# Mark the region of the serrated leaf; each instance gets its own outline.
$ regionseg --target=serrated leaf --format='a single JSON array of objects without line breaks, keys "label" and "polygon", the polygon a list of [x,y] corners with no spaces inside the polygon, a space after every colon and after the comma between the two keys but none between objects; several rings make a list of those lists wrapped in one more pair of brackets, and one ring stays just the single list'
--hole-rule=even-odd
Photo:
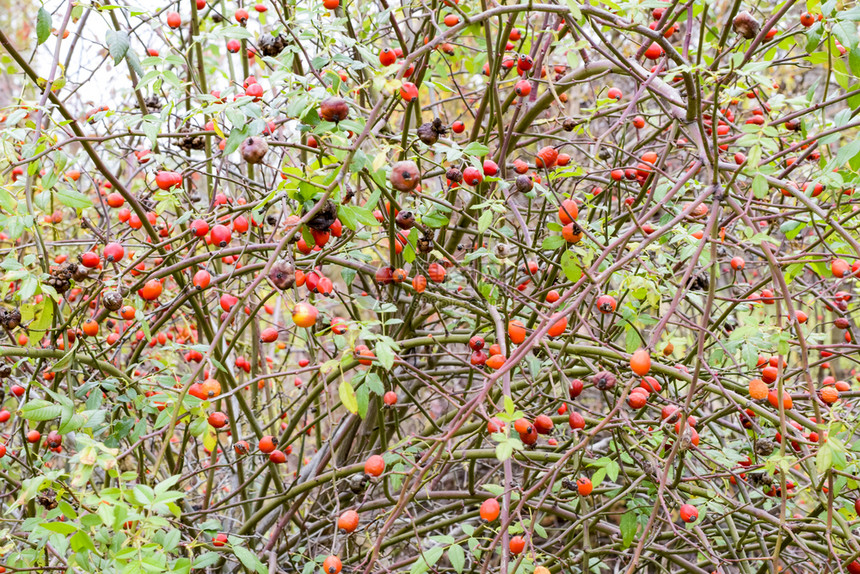
[{"label": "serrated leaf", "polygon": [[[207,424],[207,428],[203,438],[203,442],[204,448],[213,453],[217,446],[217,442],[216,431],[212,426]],[[169,413],[169,409],[165,409],[162,413]],[[156,429],[158,426],[156,423]]]},{"label": "serrated leaf", "polygon": [[578,258],[573,251],[567,251],[562,255],[561,260],[562,269],[567,279],[575,283],[579,281],[582,276],[582,269]]},{"label": "serrated leaf", "polygon": [[378,342],[375,348],[376,357],[381,367],[390,371],[393,366],[395,355],[388,343]]},{"label": "serrated leaf", "polygon": [[65,188],[61,186],[61,188],[54,191],[57,197],[62,204],[68,207],[76,209],[85,209],[92,206],[92,203],[88,196],[68,188]]},{"label": "serrated leaf", "polygon": [[369,404],[369,395],[370,393],[366,385],[362,385],[356,389],[356,395],[358,415],[363,419],[365,418],[368,410]]},{"label": "serrated leaf", "polygon": [[231,154],[238,149],[241,144],[248,136],[248,127],[243,125],[241,129],[233,129],[230,134],[225,145],[224,154],[227,155]]},{"label": "serrated leaf", "polygon": [[40,422],[45,421],[52,420],[61,416],[63,410],[61,406],[42,399],[38,399],[28,402],[21,410],[22,416],[27,420]]},{"label": "serrated leaf", "polygon": [[346,409],[353,414],[358,414],[358,405],[355,391],[350,383],[346,380],[342,380],[338,388],[339,398]]},{"label": "serrated leaf", "polygon": [[36,27],[37,37],[37,45],[40,45],[46,41],[50,35],[51,31],[52,23],[51,15],[44,7],[40,7],[37,16],[37,23]]},{"label": "serrated leaf", "polygon": [[478,223],[478,232],[482,233],[488,229],[492,225],[494,213],[490,210],[486,210],[480,217]]},{"label": "serrated leaf", "polygon": [[557,249],[566,243],[565,239],[560,236],[556,236],[552,235],[554,236],[549,236],[544,239],[541,245],[541,250],[553,250]]},{"label": "serrated leaf", "polygon": [[384,386],[378,374],[374,372],[369,372],[365,377],[364,382],[370,391],[379,396],[382,396],[385,392]]},{"label": "serrated leaf", "polygon": [[489,152],[489,148],[481,143],[475,142],[471,142],[463,149],[463,153],[469,155],[477,157],[486,156]]},{"label": "serrated leaf", "polygon": [[620,528],[622,535],[622,542],[623,548],[628,548],[632,543],[638,529],[638,525],[637,518],[634,512],[628,510],[622,517],[620,524]]},{"label": "serrated leaf", "polygon": [[115,65],[119,64],[126,55],[130,46],[130,42],[128,34],[123,31],[115,31],[109,30],[106,34],[106,38],[105,39],[111,56],[114,60]]},{"label": "serrated leaf", "polygon": [[268,570],[254,553],[244,547],[238,546],[234,546],[233,551],[235,555],[246,569],[253,571],[256,571],[260,574],[266,574]]},{"label": "serrated leaf", "polygon": [[504,488],[500,485],[492,483],[482,485],[482,488],[497,497],[502,495],[504,492]]},{"label": "serrated leaf", "polygon": [[833,457],[833,452],[829,442],[826,442],[821,445],[816,456],[816,468],[819,475],[823,475],[825,473],[832,467]]},{"label": "serrated leaf", "polygon": [[448,558],[453,568],[458,574],[462,573],[465,563],[465,552],[461,546],[457,545],[453,545],[448,548]]},{"label": "serrated leaf", "polygon": [[55,372],[65,368],[69,364],[70,364],[74,356],[79,343],[76,341],[73,347],[67,352],[54,364],[52,368]]},{"label": "serrated leaf", "polygon": [[751,185],[754,197],[757,199],[763,199],[767,196],[769,189],[768,183],[764,176],[759,174],[755,176],[753,180]]},{"label": "serrated leaf", "polygon": [[836,36],[842,45],[851,49],[856,48],[858,44],[858,37],[856,24],[843,21],[837,21],[832,24],[831,30]]},{"label": "serrated leaf", "polygon": [[145,74],[140,62],[140,60],[136,52],[132,51],[127,51],[126,57],[126,61],[131,68],[137,74],[138,78],[142,77]]},{"label": "serrated leaf", "polygon": [[512,444],[508,441],[498,443],[496,446],[495,453],[496,457],[499,461],[503,462],[508,459],[512,456],[514,450]]},{"label": "serrated leaf", "polygon": [[71,523],[67,522],[49,522],[47,523],[43,523],[39,525],[40,527],[50,531],[65,535],[68,535],[78,530],[77,526]]}]

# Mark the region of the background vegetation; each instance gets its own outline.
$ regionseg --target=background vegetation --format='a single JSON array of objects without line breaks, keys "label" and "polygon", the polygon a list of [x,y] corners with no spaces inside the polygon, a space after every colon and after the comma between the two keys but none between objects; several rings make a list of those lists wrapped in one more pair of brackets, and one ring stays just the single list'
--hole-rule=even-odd
[{"label": "background vegetation", "polygon": [[0,146],[0,327],[0,433],[0,571],[19,572],[430,572],[693,572],[860,572],[855,287],[860,255],[855,188],[860,167],[859,7],[850,2],[517,2],[355,0],[107,4],[63,0],[43,6],[19,4],[0,10]]}]

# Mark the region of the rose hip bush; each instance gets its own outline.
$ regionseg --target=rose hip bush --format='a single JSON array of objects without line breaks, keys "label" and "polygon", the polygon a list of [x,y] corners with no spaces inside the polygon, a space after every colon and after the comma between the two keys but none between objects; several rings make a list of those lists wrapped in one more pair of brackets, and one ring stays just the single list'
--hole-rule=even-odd
[{"label": "rose hip bush", "polygon": [[6,77],[0,112],[0,266],[2,270],[0,455],[1,571],[125,572],[524,572],[860,572],[855,287],[860,271],[858,220],[860,7],[850,2],[534,2],[340,0],[107,4],[64,1],[24,8],[27,31],[0,27]]}]

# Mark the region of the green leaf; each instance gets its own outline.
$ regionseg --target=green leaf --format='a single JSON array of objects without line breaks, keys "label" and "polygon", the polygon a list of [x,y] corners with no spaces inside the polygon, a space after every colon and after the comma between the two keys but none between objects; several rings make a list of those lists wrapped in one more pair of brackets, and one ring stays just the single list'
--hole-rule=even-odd
[{"label": "green leaf", "polygon": [[374,372],[370,372],[364,377],[364,382],[370,391],[379,396],[381,396],[385,393],[384,386],[378,374]]},{"label": "green leaf", "polygon": [[489,148],[481,143],[475,142],[471,142],[463,149],[463,153],[469,155],[477,157],[486,156],[489,152]]},{"label": "green leaf", "polygon": [[395,355],[392,349],[387,343],[380,341],[375,348],[375,353],[381,367],[390,371],[393,366]]},{"label": "green leaf", "polygon": [[453,568],[458,574],[462,573],[465,563],[465,553],[462,547],[458,545],[453,545],[448,548],[448,558]]},{"label": "green leaf", "polygon": [[816,468],[819,475],[823,475],[825,473],[832,467],[833,459],[833,451],[829,442],[826,442],[821,445],[816,456]]},{"label": "green leaf", "polygon": [[768,195],[769,187],[767,181],[763,175],[759,174],[760,175],[756,175],[752,182],[752,188],[753,194],[756,199],[763,199]]},{"label": "green leaf", "polygon": [[497,443],[495,451],[496,457],[499,461],[503,462],[511,457],[513,453],[513,448],[512,444],[508,441]]},{"label": "green leaf", "polygon": [[55,372],[65,368],[68,364],[69,365],[74,357],[79,344],[77,340],[73,347],[65,354],[54,364],[52,368]]},{"label": "green leaf", "polygon": [[515,411],[515,405],[511,397],[505,394],[504,399],[504,405],[505,411],[508,415],[512,415]]},{"label": "green leaf", "polygon": [[115,65],[119,64],[126,55],[130,46],[130,42],[128,34],[123,31],[117,31],[109,30],[106,34],[106,38],[105,39],[111,56],[114,60]]},{"label": "green leaf", "polygon": [[615,481],[620,471],[620,467],[618,463],[612,460],[607,463],[605,467],[610,480]]},{"label": "green leaf", "polygon": [[566,3],[569,10],[573,19],[578,21],[581,20],[582,16],[577,0],[566,0]]},{"label": "green leaf", "polygon": [[65,535],[68,535],[78,530],[77,526],[71,523],[67,522],[49,522],[40,524],[40,528],[41,527],[47,530]]},{"label": "green leaf", "polygon": [[363,419],[365,418],[368,410],[369,402],[369,391],[367,385],[362,385],[356,389],[356,395],[358,415]]},{"label": "green leaf", "polygon": [[87,532],[79,529],[70,540],[71,547],[75,552],[90,551],[94,552],[96,550],[95,546]]},{"label": "green leaf", "polygon": [[[37,319],[29,325],[29,330],[39,332],[43,332],[50,328],[53,320],[54,308],[53,302],[49,298],[44,298],[42,302],[41,309]],[[35,342],[40,339],[37,337],[31,337],[31,341]]]},{"label": "green leaf", "polygon": [[57,197],[62,204],[68,207],[76,209],[84,209],[92,206],[92,202],[88,196],[74,190],[63,187],[54,191]]},{"label": "green leaf", "polygon": [[371,210],[361,206],[351,205],[341,205],[338,211],[338,217],[345,226],[349,229],[356,231],[359,223],[375,227],[379,225],[378,221]]},{"label": "green leaf", "polygon": [[478,223],[478,229],[479,233],[482,233],[488,229],[491,225],[493,221],[493,212],[490,210],[486,210],[480,217]]},{"label": "green leaf", "polygon": [[635,513],[631,511],[627,511],[622,517],[620,524],[620,528],[622,535],[622,544],[624,549],[630,547],[638,529],[637,517]]},{"label": "green leaf", "polygon": [[492,483],[482,485],[482,488],[497,497],[501,496],[504,492],[504,488],[500,485]]},{"label": "green leaf", "polygon": [[552,235],[554,236],[549,236],[544,239],[541,246],[541,250],[553,250],[557,249],[566,243],[563,237]]},{"label": "green leaf", "polygon": [[36,27],[37,35],[37,45],[40,45],[46,41],[50,35],[52,24],[52,19],[50,14],[44,7],[40,7],[37,16],[37,23]]},{"label": "green leaf", "polygon": [[353,414],[357,414],[358,410],[358,405],[355,391],[349,381],[345,380],[342,380],[339,386],[338,391],[340,399],[346,409]]},{"label": "green leaf", "polygon": [[591,480],[594,488],[598,487],[603,481],[605,477],[607,472],[605,466],[597,470],[592,476]]},{"label": "green leaf", "polygon": [[444,550],[441,546],[437,546],[427,550],[423,553],[426,564],[431,567],[436,564],[443,554]]},{"label": "green leaf", "polygon": [[235,555],[240,561],[245,568],[252,571],[256,571],[260,574],[267,574],[268,570],[257,557],[256,554],[245,548],[240,546],[234,546],[233,551]]},{"label": "green leaf", "polygon": [[835,156],[827,165],[837,168],[844,166],[848,161],[852,159],[860,153],[860,139],[855,139],[844,146],[840,147]]},{"label": "green leaf", "polygon": [[38,422],[52,420],[59,417],[62,413],[62,407],[42,399],[37,399],[29,402],[21,409],[22,415],[25,419]]},{"label": "green leaf", "polygon": [[132,70],[137,74],[138,78],[144,76],[144,71],[141,65],[140,60],[136,52],[132,50],[127,52],[126,57],[126,61]]},{"label": "green leaf", "polygon": [[855,24],[843,21],[837,21],[832,24],[831,29],[842,45],[851,49],[856,48],[858,44],[857,28]]},{"label": "green leaf", "polygon": [[224,155],[228,155],[231,154],[238,149],[241,144],[248,136],[248,127],[243,125],[241,129],[232,129],[225,145]]},{"label": "green leaf", "polygon": [[435,210],[434,210],[429,213],[423,216],[422,217],[422,222],[428,226],[432,228],[439,228],[449,223],[449,218],[443,214]]},{"label": "green leaf", "polygon": [[566,251],[561,258],[562,269],[566,277],[573,282],[578,282],[582,276],[582,269],[577,256],[573,251]]}]

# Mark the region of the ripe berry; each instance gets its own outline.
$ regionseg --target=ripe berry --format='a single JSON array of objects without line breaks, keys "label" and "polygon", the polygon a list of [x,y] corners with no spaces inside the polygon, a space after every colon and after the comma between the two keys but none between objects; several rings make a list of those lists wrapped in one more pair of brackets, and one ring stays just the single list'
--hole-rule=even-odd
[{"label": "ripe berry", "polygon": [[211,243],[220,247],[225,247],[230,243],[232,236],[230,229],[224,225],[218,224],[211,229],[210,235]]},{"label": "ripe berry", "polygon": [[156,279],[151,279],[145,283],[144,287],[137,293],[145,300],[150,301],[157,299],[161,295],[163,288],[162,283]]},{"label": "ripe berry", "polygon": [[167,16],[167,23],[170,28],[175,29],[181,27],[181,16],[176,12],[169,12]]},{"label": "ripe berry", "polygon": [[98,267],[100,260],[99,256],[95,253],[90,251],[82,254],[79,259],[82,264],[83,265],[88,268],[93,268]]},{"label": "ripe berry", "polygon": [[527,97],[531,92],[531,81],[523,79],[518,81],[515,85],[515,90],[517,95],[521,97]]},{"label": "ripe berry", "polygon": [[209,285],[211,280],[211,276],[209,272],[205,270],[198,270],[193,277],[193,284],[197,289],[201,290],[206,289]]},{"label": "ripe berry", "polygon": [[397,396],[396,392],[392,391],[387,391],[383,397],[383,402],[388,406],[392,406],[396,404],[397,400]]},{"label": "ripe berry", "polygon": [[534,427],[536,431],[540,434],[550,434],[553,429],[554,425],[552,419],[546,415],[542,414],[535,417]]},{"label": "ripe berry", "polygon": [[208,422],[212,427],[216,428],[220,428],[224,427],[228,423],[228,419],[227,415],[221,412],[214,412],[207,418]]},{"label": "ripe berry", "polygon": [[483,178],[482,172],[473,166],[469,166],[463,170],[463,179],[465,183],[472,186],[476,186],[482,182]]},{"label": "ripe berry", "polygon": [[651,363],[650,355],[648,351],[640,348],[632,354],[630,361],[631,368],[637,375],[644,376],[650,371]]},{"label": "ripe berry", "polygon": [[526,330],[524,324],[518,320],[511,320],[508,324],[508,334],[511,342],[518,345],[523,343],[526,337]]},{"label": "ripe berry", "polygon": [[597,298],[596,304],[599,311],[604,314],[608,314],[612,313],[616,310],[617,304],[616,300],[612,296],[608,295],[602,295]]},{"label": "ripe berry", "polygon": [[831,263],[831,270],[834,276],[838,278],[844,277],[849,271],[850,267],[848,263],[844,259],[836,258]]},{"label": "ripe berry", "polygon": [[342,561],[336,556],[332,555],[327,557],[323,563],[323,570],[325,574],[340,574],[342,567]]},{"label": "ripe berry", "polygon": [[268,454],[273,452],[277,448],[278,442],[277,438],[270,435],[266,435],[260,439],[258,447],[261,452]]},{"label": "ripe berry", "polygon": [[497,500],[493,498],[490,498],[483,501],[480,508],[480,517],[487,522],[492,522],[496,520],[500,513],[500,506]]},{"label": "ripe berry", "polygon": [[582,496],[587,496],[591,494],[593,490],[593,486],[592,482],[589,478],[585,477],[581,477],[577,479],[577,487],[578,493]]},{"label": "ripe berry", "polygon": [[372,455],[366,460],[364,468],[365,474],[374,477],[378,477],[384,472],[385,464],[383,457],[379,455]]},{"label": "ripe berry", "polygon": [[286,454],[280,450],[273,450],[269,455],[269,459],[271,463],[278,464],[282,464],[286,462]]},{"label": "ripe berry", "polygon": [[121,244],[115,243],[110,243],[104,247],[104,252],[105,259],[109,262],[118,262],[123,259],[124,253],[124,249]]},{"label": "ripe berry", "polygon": [[354,510],[347,510],[341,514],[338,520],[338,528],[347,533],[352,533],[357,527],[359,523],[359,514]]},{"label": "ripe berry", "polygon": [[536,433],[535,428],[530,421],[524,418],[521,418],[515,421],[514,427],[517,432],[521,434],[530,435]]},{"label": "ripe berry", "polygon": [[521,554],[525,547],[525,540],[520,536],[518,535],[511,538],[509,542],[509,548],[511,553],[515,555]]},{"label": "ripe berry", "polygon": [[489,177],[493,177],[497,175],[499,171],[499,167],[493,160],[485,159],[482,166],[484,175]]},{"label": "ripe berry", "polygon": [[409,82],[404,82],[400,89],[400,93],[401,97],[404,101],[408,103],[414,101],[418,96],[418,90],[417,86],[413,83]]},{"label": "ripe berry", "polygon": [[681,519],[688,523],[692,523],[698,519],[699,515],[698,509],[694,506],[689,504],[685,504],[680,507],[680,515]]},{"label": "ripe berry", "polygon": [[380,63],[384,66],[390,66],[396,62],[396,56],[393,50],[389,48],[384,48],[379,55],[379,59]]}]

